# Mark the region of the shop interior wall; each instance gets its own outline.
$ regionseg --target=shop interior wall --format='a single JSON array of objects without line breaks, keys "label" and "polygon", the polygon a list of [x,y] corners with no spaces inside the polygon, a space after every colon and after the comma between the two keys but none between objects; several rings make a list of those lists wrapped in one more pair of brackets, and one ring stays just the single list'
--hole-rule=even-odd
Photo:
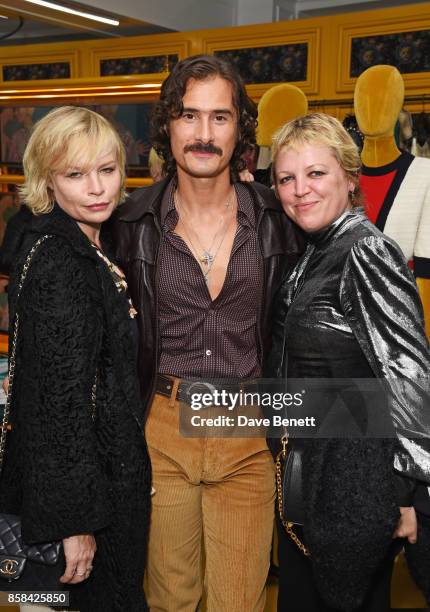
[{"label": "shop interior wall", "polygon": [[[0,54],[0,104],[6,106],[76,103],[123,103],[154,100],[170,66],[177,60],[198,53],[228,53],[246,72],[248,92],[256,102],[272,84],[287,79],[302,89],[309,99],[311,109],[322,110],[340,118],[353,112],[352,100],[357,71],[373,63],[395,63],[403,73],[406,91],[405,108],[413,113],[430,110],[430,3],[339,15],[258,25],[114,39],[3,47]],[[279,79],[280,64],[285,78]],[[354,65],[351,73],[351,60]]]}]

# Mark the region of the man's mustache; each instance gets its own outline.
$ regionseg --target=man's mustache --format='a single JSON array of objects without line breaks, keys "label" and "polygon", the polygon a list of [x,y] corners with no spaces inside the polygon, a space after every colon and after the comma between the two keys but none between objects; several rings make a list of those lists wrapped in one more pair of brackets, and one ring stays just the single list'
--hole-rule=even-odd
[{"label": "man's mustache", "polygon": [[211,143],[203,144],[205,143],[195,143],[184,146],[184,153],[193,152],[212,153],[220,156],[224,155],[222,149],[216,146]]}]

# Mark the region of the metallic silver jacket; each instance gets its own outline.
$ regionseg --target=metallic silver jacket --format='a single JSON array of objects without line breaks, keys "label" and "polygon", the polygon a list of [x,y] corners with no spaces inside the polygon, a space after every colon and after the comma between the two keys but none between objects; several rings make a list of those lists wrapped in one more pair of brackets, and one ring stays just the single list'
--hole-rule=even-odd
[{"label": "metallic silver jacket", "polygon": [[[274,311],[273,346],[266,374],[279,377],[291,376],[291,354],[287,373],[288,353],[307,354],[318,352],[326,359],[340,355],[348,346],[350,352],[359,346],[374,377],[384,380],[393,427],[400,443],[394,466],[400,473],[430,485],[430,350],[424,327],[423,310],[413,275],[396,243],[378,230],[366,217],[360,208],[345,213],[329,227],[314,234],[308,235],[309,243],[306,252],[280,290]],[[358,375],[353,371],[346,371],[346,366],[331,376],[344,377]],[[306,376],[318,376],[319,374],[307,372]]]}]

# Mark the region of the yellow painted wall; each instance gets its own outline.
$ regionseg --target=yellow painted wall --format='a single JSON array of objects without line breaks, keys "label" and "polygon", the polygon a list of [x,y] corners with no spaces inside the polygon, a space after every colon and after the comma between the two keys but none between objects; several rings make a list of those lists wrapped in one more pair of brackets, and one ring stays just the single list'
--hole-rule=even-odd
[{"label": "yellow painted wall", "polygon": [[[106,100],[129,99],[148,99],[156,95],[165,74],[100,77],[99,64],[101,59],[134,57],[147,55],[178,54],[180,59],[196,53],[212,53],[219,50],[308,42],[308,72],[306,81],[294,83],[302,88],[312,105],[319,104],[319,108],[340,116],[350,111],[355,79],[349,77],[351,38],[356,37],[430,29],[430,3],[386,9],[259,25],[124,38],[115,40],[102,40],[14,46],[3,48],[0,54],[0,104],[46,103],[46,97],[33,100],[34,96],[42,95],[67,101],[74,96],[87,101],[96,86],[95,97],[110,94]],[[52,61],[69,61],[71,65],[71,79],[38,81],[2,82],[2,65],[25,63],[40,63]],[[407,97],[414,96],[430,95],[430,72],[404,75]],[[257,101],[270,84],[248,86],[249,93]],[[420,101],[406,104],[411,111],[422,110],[423,105]],[[143,83],[155,84],[153,88],[139,91],[136,86]],[[324,101],[339,101],[339,106],[324,105]],[[108,90],[107,86],[117,86],[117,90]],[[67,89],[60,96],[59,87]],[[87,88],[86,96],[82,96],[83,88]],[[430,107],[430,99],[423,107]],[[25,89],[27,97],[23,98]]]},{"label": "yellow painted wall", "polygon": [[[177,54],[182,59],[193,54],[254,47],[273,46],[308,42],[308,65],[306,81],[293,83],[304,91],[310,101],[310,110],[320,110],[341,118],[353,111],[352,101],[355,79],[349,76],[351,38],[413,31],[430,30],[430,3],[393,8],[266,24],[124,38],[113,40],[98,40],[3,47],[0,52],[0,105],[23,105],[120,103],[156,100],[166,73],[100,77],[100,60],[108,59]],[[69,60],[71,69],[71,79],[35,81],[3,81],[3,65],[48,63]],[[406,99],[405,107],[412,112],[430,111],[430,72],[404,74]],[[256,84],[247,86],[248,92],[256,102],[272,84]],[[6,174],[7,168],[0,168],[0,190],[7,189],[7,185],[20,179]],[[147,183],[149,179],[129,179],[129,187]]]}]

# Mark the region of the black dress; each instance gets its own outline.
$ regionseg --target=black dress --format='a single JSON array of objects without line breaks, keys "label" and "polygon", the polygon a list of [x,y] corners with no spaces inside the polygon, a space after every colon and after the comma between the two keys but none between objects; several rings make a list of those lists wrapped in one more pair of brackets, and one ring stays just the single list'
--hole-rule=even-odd
[{"label": "black dress", "polygon": [[[147,609],[143,586],[150,504],[151,470],[144,434],[143,416],[136,370],[136,346],[126,293],[118,290],[109,269],[73,219],[56,206],[52,212],[34,217],[24,213],[16,237],[5,242],[15,248],[5,257],[12,265],[9,289],[11,320],[18,309],[20,318],[11,418],[13,429],[7,441],[5,463],[0,486],[0,510],[21,515],[23,538],[26,543],[44,542],[85,533],[95,534],[97,549],[90,578],[77,585],[66,585],[71,594],[71,608],[86,612],[140,612]],[[51,236],[38,249],[32,261],[20,298],[15,299],[23,263],[36,240],[46,234]],[[95,386],[95,410],[93,414],[94,382]]]},{"label": "black dress", "polygon": [[328,228],[310,235],[307,251],[290,276],[282,285],[275,302],[272,350],[265,369],[266,376],[294,379],[378,379],[383,381],[383,401],[370,409],[381,411],[375,423],[383,429],[388,425],[387,437],[369,435],[369,408],[348,388],[350,413],[346,423],[364,434],[342,439],[336,431],[336,418],[331,420],[332,431],[323,418],[330,409],[330,393],[321,401],[310,403],[326,430],[318,437],[292,442],[303,446],[303,491],[304,537],[310,549],[315,584],[326,602],[335,609],[356,610],[365,598],[374,577],[390,548],[392,536],[399,514],[398,505],[411,505],[420,481],[421,498],[428,499],[427,487],[430,483],[430,410],[429,395],[430,353],[423,325],[423,314],[414,279],[397,245],[374,227],[359,209],[345,213]]}]

